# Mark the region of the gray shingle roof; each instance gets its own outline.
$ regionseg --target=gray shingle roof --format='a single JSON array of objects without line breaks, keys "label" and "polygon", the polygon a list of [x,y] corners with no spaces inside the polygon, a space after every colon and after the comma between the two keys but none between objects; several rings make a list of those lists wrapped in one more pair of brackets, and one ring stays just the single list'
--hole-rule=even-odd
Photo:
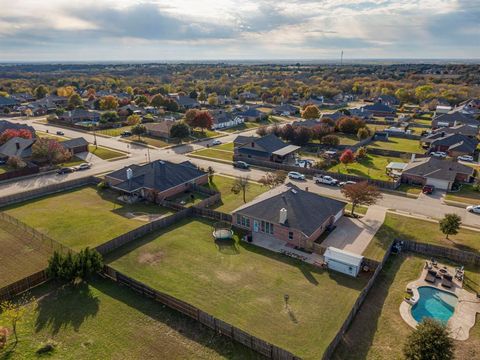
[{"label": "gray shingle roof", "polygon": [[36,139],[26,139],[18,137],[14,137],[9,140],[4,144],[0,148],[0,154],[9,157],[13,156],[17,156],[23,158],[31,156],[32,152],[31,148]]},{"label": "gray shingle roof", "polygon": [[330,216],[334,216],[346,206],[345,202],[321,196],[314,193],[305,191],[290,183],[285,186],[285,191],[279,193],[274,191],[271,197],[263,197],[258,201],[253,201],[253,204],[248,204],[234,211],[246,216],[267,221],[282,226],[279,222],[279,218],[280,210],[284,208],[287,210],[287,221],[285,225],[291,228],[299,230],[307,236],[311,236]]},{"label": "gray shingle roof", "polygon": [[424,158],[415,159],[409,163],[408,163],[403,172],[403,174],[416,176],[427,177],[438,179],[454,181],[458,173],[466,174],[473,177],[474,170],[473,168],[450,160],[442,160],[432,157],[428,157]]},{"label": "gray shingle roof", "polygon": [[76,138],[67,140],[61,142],[61,145],[65,148],[70,149],[83,146],[88,145],[88,142],[82,137],[78,137],[80,138]]}]

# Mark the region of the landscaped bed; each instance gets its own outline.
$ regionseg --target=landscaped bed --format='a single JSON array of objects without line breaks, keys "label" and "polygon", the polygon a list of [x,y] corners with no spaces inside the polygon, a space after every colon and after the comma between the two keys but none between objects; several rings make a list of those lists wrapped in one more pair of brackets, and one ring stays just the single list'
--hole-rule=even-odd
[{"label": "landscaped bed", "polygon": [[34,238],[17,227],[9,223],[0,220],[0,262],[1,266],[0,275],[0,288],[1,288],[42,270],[47,266],[48,259],[53,251],[50,246],[51,245]]},{"label": "landscaped bed", "polygon": [[[212,182],[207,185],[209,188],[221,193],[221,203],[213,208],[218,211],[225,212],[230,212],[244,204],[243,199],[243,193],[241,192],[237,194],[231,191],[235,181],[234,178],[218,175],[214,175]],[[247,203],[259,195],[269,190],[269,188],[255,182],[250,182],[247,189],[245,198]]]},{"label": "landscaped bed", "polygon": [[451,235],[449,241],[441,231],[437,222],[423,220],[392,213],[387,213],[384,223],[379,229],[363,254],[365,257],[379,261],[382,259],[387,249],[394,239],[407,240],[447,247],[455,248],[461,250],[476,252],[480,252],[480,232],[460,228],[458,235]]},{"label": "landscaped bed", "polygon": [[426,150],[421,147],[419,140],[415,140],[402,138],[392,137],[392,136],[386,141],[377,141],[373,142],[368,145],[369,147],[387,150],[399,151],[400,152],[411,153],[424,154]]},{"label": "landscaped bed", "polygon": [[[405,339],[411,333],[412,328],[404,322],[400,315],[399,308],[406,294],[405,290],[408,283],[418,277],[427,259],[421,256],[411,253],[403,253],[399,255],[392,255],[381,272],[377,281],[366,298],[359,312],[333,356],[333,360],[364,359],[403,359],[402,349]],[[480,322],[477,315],[476,325],[470,330],[470,338],[465,341],[455,341],[456,346],[455,359],[472,359],[480,357]],[[464,288],[473,292],[480,291],[480,269],[466,266]]]},{"label": "landscaped bed", "polygon": [[[38,307],[36,311],[30,310],[18,324],[19,341],[12,353],[13,336],[0,358],[11,359],[37,359],[44,356],[53,359],[181,359],[254,359],[258,357],[254,352],[203,327],[193,320],[154,301],[136,293],[109,280],[97,278],[88,284],[60,287],[53,282],[34,289],[31,294],[38,299]],[[40,355],[35,352],[50,340],[57,345],[52,352]],[[0,325],[10,326],[4,320],[0,317]]]},{"label": "landscaped bed", "polygon": [[49,236],[65,245],[77,250],[88,246],[94,247],[145,224],[145,222],[128,217],[129,213],[145,213],[167,215],[170,211],[156,205],[140,203],[131,205],[121,203],[116,200],[116,193],[108,191],[100,193],[93,187],[85,187],[62,193],[48,196],[20,204],[11,206],[2,210],[44,234]]},{"label": "landscaped bed", "polygon": [[386,166],[391,162],[408,162],[405,159],[396,157],[388,157],[371,154],[367,154],[365,158],[346,166],[344,164],[340,163],[333,166],[327,170],[331,172],[359,176],[379,180],[388,181],[392,181],[392,178],[387,175],[386,170]]},{"label": "landscaped bed", "polygon": [[[300,261],[239,241],[237,234],[232,241],[214,241],[212,237],[213,222],[186,219],[156,234],[152,234],[137,242],[126,246],[109,255],[106,260],[117,270],[156,289],[183,300],[254,335],[307,359],[319,359],[347,316],[359,293],[367,281],[367,277],[354,278],[316,268]],[[285,295],[289,296],[287,305],[285,301]]]}]

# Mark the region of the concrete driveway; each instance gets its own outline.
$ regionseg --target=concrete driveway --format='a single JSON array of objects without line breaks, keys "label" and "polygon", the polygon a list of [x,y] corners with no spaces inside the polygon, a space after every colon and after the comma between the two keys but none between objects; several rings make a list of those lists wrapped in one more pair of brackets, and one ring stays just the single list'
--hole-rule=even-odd
[{"label": "concrete driveway", "polygon": [[359,219],[350,218],[345,216],[337,222],[337,227],[321,244],[326,247],[330,246],[358,254],[362,254],[384,221],[387,208],[379,206],[370,206],[365,216]]}]

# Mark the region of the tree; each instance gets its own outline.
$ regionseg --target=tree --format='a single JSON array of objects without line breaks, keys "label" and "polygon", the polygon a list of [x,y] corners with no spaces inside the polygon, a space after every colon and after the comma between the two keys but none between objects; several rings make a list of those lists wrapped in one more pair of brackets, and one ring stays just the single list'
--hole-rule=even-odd
[{"label": "tree", "polygon": [[188,124],[186,125],[192,126],[193,123],[196,116],[198,112],[198,110],[196,109],[190,109],[186,111],[185,116],[185,122]]},{"label": "tree", "polygon": [[233,184],[231,190],[234,194],[239,194],[241,191],[243,195],[243,202],[246,203],[246,193],[250,185],[248,176],[240,176],[235,179]]},{"label": "tree", "polygon": [[428,99],[433,95],[434,89],[431,85],[422,85],[415,88],[415,97],[417,98],[418,102],[421,102]]},{"label": "tree", "polygon": [[75,90],[76,89],[72,86],[64,86],[66,87],[61,87],[57,88],[57,92],[56,90],[58,96],[67,97],[69,97],[76,93]]},{"label": "tree", "polygon": [[295,136],[295,130],[291,124],[287,124],[282,128],[281,129],[281,136],[284,140],[289,141],[293,141]]},{"label": "tree", "polygon": [[74,109],[78,107],[83,106],[83,101],[79,94],[75,93],[71,95],[68,100],[68,108],[70,109]]},{"label": "tree", "polygon": [[17,137],[27,139],[31,139],[33,136],[30,130],[26,129],[5,129],[0,135],[0,145],[2,145],[12,138]]},{"label": "tree", "polygon": [[354,162],[355,160],[355,156],[351,149],[348,149],[344,150],[339,159],[341,163],[345,165],[346,168],[347,166],[347,165]]},{"label": "tree", "polygon": [[322,117],[322,119],[320,121],[321,124],[323,124],[327,125],[331,127],[334,127],[335,125],[335,121],[332,119],[328,117]]},{"label": "tree", "polygon": [[103,122],[117,122],[119,119],[119,115],[114,111],[108,111],[101,114],[100,119]]},{"label": "tree", "polygon": [[301,126],[300,127],[296,127],[294,133],[293,144],[299,146],[303,146],[307,144],[310,140],[312,136],[312,132],[309,128]]},{"label": "tree", "polygon": [[207,170],[209,183],[212,183],[213,181],[213,177],[215,173],[215,169],[214,171],[213,167],[209,166]]},{"label": "tree", "polygon": [[332,146],[337,146],[340,144],[340,140],[338,136],[334,135],[326,135],[321,139],[321,143],[325,145]]},{"label": "tree", "polygon": [[353,216],[356,205],[374,205],[378,199],[382,198],[382,194],[380,192],[375,186],[371,185],[366,181],[354,184],[348,184],[342,187],[341,191],[344,196],[352,203],[352,208],[351,212]]},{"label": "tree", "polygon": [[363,128],[358,129],[357,133],[357,137],[359,140],[363,140],[369,137],[370,136],[370,132],[368,128],[367,127],[363,127]]},{"label": "tree", "polygon": [[366,127],[366,125],[364,121],[357,117],[342,117],[338,122],[337,127],[339,131],[344,133],[351,134],[357,134],[359,129],[362,128]]},{"label": "tree", "polygon": [[49,260],[47,268],[47,273],[49,277],[59,280],[69,282],[73,282],[77,280],[86,280],[96,273],[102,270],[103,266],[103,260],[101,254],[94,249],[91,249],[87,247],[78,253],[73,254],[70,252],[63,254],[55,251]]},{"label": "tree", "polygon": [[10,324],[13,334],[15,338],[15,346],[18,342],[18,337],[17,330],[18,324],[24,317],[28,311],[34,311],[37,305],[35,298],[31,297],[27,297],[27,295],[23,295],[21,298],[15,301],[6,300],[0,303],[0,312],[5,322],[6,323]]},{"label": "tree", "polygon": [[448,331],[445,325],[436,320],[429,318],[424,318],[417,326],[415,330],[408,336],[404,345],[403,350],[404,355],[407,360],[449,360],[454,358],[454,347],[455,345],[453,339],[449,337]]},{"label": "tree", "polygon": [[260,126],[256,131],[257,134],[261,137],[262,137],[268,134],[268,131],[267,126]]},{"label": "tree", "polygon": [[213,93],[209,95],[207,101],[210,106],[214,106],[218,105],[218,96],[214,93]]},{"label": "tree", "polygon": [[133,114],[129,116],[128,116],[126,120],[127,125],[132,126],[133,126],[137,125],[141,123],[141,117],[139,115]]},{"label": "tree", "polygon": [[203,91],[201,91],[198,95],[197,99],[200,103],[204,103],[207,99],[207,96],[205,92]]},{"label": "tree", "polygon": [[320,111],[317,106],[313,105],[310,105],[306,106],[302,113],[302,118],[307,119],[318,119],[320,116]]},{"label": "tree", "polygon": [[190,134],[190,128],[186,123],[182,122],[178,122],[173,125],[170,130],[170,136],[174,138],[182,139],[188,137]]},{"label": "tree", "polygon": [[116,97],[109,95],[110,96],[106,96],[101,99],[100,100],[99,105],[101,110],[116,110],[118,107],[118,101]]},{"label": "tree", "polygon": [[193,90],[189,93],[189,97],[192,99],[195,99],[196,100],[198,96],[198,93],[194,90]]},{"label": "tree", "polygon": [[132,134],[138,136],[138,140],[141,140],[141,135],[145,134],[146,132],[146,128],[144,125],[138,124],[139,125],[135,125],[131,130]]},{"label": "tree", "polygon": [[361,147],[357,150],[356,154],[356,158],[359,159],[365,158],[367,154],[367,148],[365,147]]},{"label": "tree", "polygon": [[41,85],[34,89],[34,95],[36,99],[41,99],[45,97],[45,96],[49,94],[48,88],[46,86],[42,85]]},{"label": "tree", "polygon": [[149,104],[149,100],[148,99],[145,95],[141,94],[142,95],[137,95],[134,100],[135,104],[139,106],[145,106]]},{"label": "tree", "polygon": [[287,174],[285,171],[279,170],[273,173],[269,172],[266,173],[259,181],[262,185],[267,186],[271,188],[273,188],[284,183],[285,179],[287,178]]},{"label": "tree", "polygon": [[211,128],[213,124],[213,117],[210,113],[209,111],[198,111],[195,116],[192,125],[193,127],[197,127],[201,128],[203,134],[206,128],[207,129],[211,129]]},{"label": "tree", "polygon": [[449,235],[453,235],[457,234],[461,224],[461,219],[459,215],[452,213],[448,214],[446,214],[443,219],[439,222],[440,230],[446,235],[446,239],[449,239]]},{"label": "tree", "polygon": [[162,107],[164,103],[164,97],[160,94],[156,94],[158,95],[153,96],[150,102],[150,105],[155,107],[158,108]]},{"label": "tree", "polygon": [[14,169],[20,169],[26,167],[27,165],[22,159],[21,157],[17,156],[10,156],[7,161],[7,165],[10,167]]},{"label": "tree", "polygon": [[59,142],[53,139],[43,138],[38,138],[32,147],[32,157],[37,160],[47,162],[51,165],[61,163],[67,161],[72,158],[72,153],[68,150],[63,147]]}]

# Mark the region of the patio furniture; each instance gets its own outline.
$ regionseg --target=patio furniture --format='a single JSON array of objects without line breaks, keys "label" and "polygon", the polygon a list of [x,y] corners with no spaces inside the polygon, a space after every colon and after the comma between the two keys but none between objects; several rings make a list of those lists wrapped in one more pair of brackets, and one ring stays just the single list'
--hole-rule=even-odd
[{"label": "patio furniture", "polygon": [[445,274],[443,277],[441,285],[446,288],[451,288],[453,285],[453,279],[451,275],[449,274]]},{"label": "patio furniture", "polygon": [[430,283],[434,284],[436,280],[437,274],[437,272],[433,270],[428,270],[428,271],[424,280],[429,283]]},{"label": "patio furniture", "polygon": [[432,269],[432,264],[427,261],[425,263],[425,268],[428,269]]}]

